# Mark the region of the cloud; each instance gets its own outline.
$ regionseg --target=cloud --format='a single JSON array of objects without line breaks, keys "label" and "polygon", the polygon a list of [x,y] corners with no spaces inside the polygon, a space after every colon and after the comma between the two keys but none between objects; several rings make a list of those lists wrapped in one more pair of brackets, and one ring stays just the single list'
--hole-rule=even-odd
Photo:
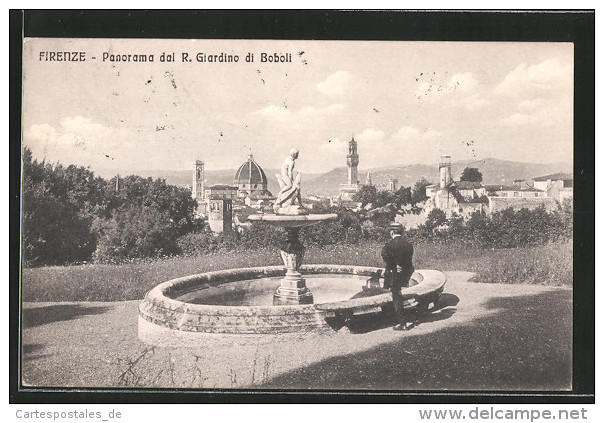
[{"label": "cloud", "polygon": [[468,72],[464,73],[458,73],[453,75],[450,80],[447,87],[451,90],[463,92],[471,92],[475,90],[478,86],[478,82],[471,73]]},{"label": "cloud", "polygon": [[340,153],[347,150],[348,146],[348,142],[336,137],[334,137],[322,143],[320,149],[325,152],[330,153]]},{"label": "cloud", "polygon": [[46,124],[35,124],[30,126],[29,130],[25,132],[24,137],[28,139],[33,140],[40,142],[47,141],[56,138],[56,129],[50,125]]},{"label": "cloud", "polygon": [[517,112],[501,119],[501,123],[505,126],[524,126],[528,125],[545,127],[554,126],[560,122],[564,117],[558,115],[559,111],[549,105],[546,107],[525,112]]},{"label": "cloud", "polygon": [[540,98],[537,98],[533,99],[528,99],[521,102],[518,106],[518,110],[522,112],[532,112],[541,107],[543,107],[544,103],[544,100]]},{"label": "cloud", "polygon": [[471,72],[453,74],[448,80],[439,79],[432,76],[429,81],[424,81],[420,83],[413,96],[418,100],[432,102],[441,102],[448,107],[461,107],[471,111],[477,110],[490,104],[491,102],[485,99],[480,92],[480,84]]},{"label": "cloud", "polygon": [[436,139],[442,135],[441,133],[435,130],[431,129],[427,129],[422,132],[417,128],[410,126],[403,126],[396,131],[392,136],[391,139],[395,141],[414,141],[416,140],[423,141]]},{"label": "cloud", "polygon": [[523,63],[507,74],[501,83],[495,87],[494,92],[502,97],[502,103],[506,97],[516,108],[500,119],[500,125],[511,127],[568,127],[572,126],[573,108],[573,71],[572,64],[564,63],[557,59],[549,59],[533,65]]},{"label": "cloud", "polygon": [[128,150],[137,151],[129,141],[130,137],[128,131],[109,127],[79,115],[61,119],[58,128],[48,124],[33,124],[24,133],[24,144],[29,147],[37,158],[45,158],[51,162],[59,161],[81,165],[88,165],[108,159],[113,160],[122,158]]},{"label": "cloud", "polygon": [[347,108],[346,104],[336,103],[324,107],[306,106],[296,109],[289,107],[270,105],[256,111],[252,112],[252,115],[260,116],[267,119],[282,121],[289,119],[300,119],[317,118],[336,115],[342,112]]},{"label": "cloud", "polygon": [[548,59],[538,64],[530,65],[523,63],[519,65],[505,76],[504,80],[495,88],[495,93],[499,95],[510,96],[521,95],[528,97],[531,93],[548,91],[555,94],[556,91],[572,89],[573,83],[573,68],[572,64],[563,63],[556,59]]},{"label": "cloud", "polygon": [[366,143],[375,143],[381,141],[384,137],[384,131],[376,130],[372,128],[368,128],[364,130],[364,131],[354,137],[359,141]]},{"label": "cloud", "polygon": [[368,168],[402,164],[406,164],[428,162],[434,161],[434,150],[440,142],[442,135],[440,132],[430,128],[421,129],[411,126],[402,126],[388,136],[383,131],[370,128],[365,130],[360,134],[354,137],[359,141],[359,153],[361,156],[362,166]]},{"label": "cloud", "polygon": [[317,117],[329,115],[335,115],[342,112],[347,108],[346,104],[337,103],[324,107],[320,107],[308,106],[302,107],[296,115],[300,117]]},{"label": "cloud", "polygon": [[289,109],[283,106],[269,105],[259,110],[252,113],[252,114],[259,115],[266,118],[273,119],[278,119],[278,120],[287,118],[291,116],[291,113]]},{"label": "cloud", "polygon": [[352,79],[352,75],[345,71],[340,70],[331,75],[324,81],[318,84],[317,83],[317,88],[322,94],[333,97],[340,96],[348,92],[351,87]]}]

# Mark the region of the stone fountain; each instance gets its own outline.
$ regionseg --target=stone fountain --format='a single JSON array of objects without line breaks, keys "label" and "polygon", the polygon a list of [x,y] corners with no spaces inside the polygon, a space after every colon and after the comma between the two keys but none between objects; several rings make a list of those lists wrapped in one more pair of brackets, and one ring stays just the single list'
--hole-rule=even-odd
[{"label": "stone fountain", "polygon": [[313,304],[313,296],[299,270],[303,260],[305,249],[299,239],[300,228],[337,218],[337,214],[312,214],[302,205],[300,183],[302,177],[294,172],[295,162],[300,152],[295,148],[290,151],[290,155],[285,159],[281,168],[281,173],[276,175],[280,189],[273,207],[275,214],[261,215],[249,215],[249,221],[261,221],[284,229],[287,234],[286,239],[282,244],[280,250],[282,259],[286,269],[286,273],[273,297],[273,305],[300,304]]},{"label": "stone fountain", "polygon": [[[301,176],[293,171],[299,150],[292,149],[277,177],[281,189],[275,201],[272,213],[251,215],[249,219],[255,222],[262,222],[282,228],[287,233],[280,249],[285,269],[279,266],[232,269],[199,274],[171,280],[160,284],[147,293],[139,308],[139,339],[154,345],[173,342],[175,337],[199,342],[208,334],[270,334],[314,330],[333,330],[334,322],[343,322],[355,315],[382,312],[393,303],[390,292],[379,288],[370,295],[361,295],[368,277],[375,276],[380,269],[371,267],[318,264],[302,266],[305,249],[299,238],[300,230],[304,227],[338,218],[336,214],[312,214],[302,205],[300,189]],[[405,288],[405,308],[428,308],[429,304],[436,302],[446,283],[443,273],[433,270],[418,270],[412,276],[409,288]],[[309,281],[314,294],[307,285]]]}]

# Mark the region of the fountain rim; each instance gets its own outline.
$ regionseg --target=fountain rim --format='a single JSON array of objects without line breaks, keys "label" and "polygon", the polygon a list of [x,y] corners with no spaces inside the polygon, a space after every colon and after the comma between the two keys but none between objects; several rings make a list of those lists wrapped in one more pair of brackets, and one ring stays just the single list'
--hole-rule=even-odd
[{"label": "fountain rim", "polygon": [[[186,312],[201,313],[210,311],[236,314],[243,313],[247,314],[264,313],[276,314],[287,313],[293,310],[321,311],[340,310],[380,305],[391,301],[391,295],[389,291],[374,296],[323,303],[300,305],[258,306],[235,306],[195,304],[177,300],[168,296],[168,291],[183,286],[182,294],[200,289],[246,280],[283,276],[285,272],[282,266],[267,266],[263,267],[240,268],[202,273],[169,280],[159,284],[150,290],[145,296],[143,302],[150,302],[171,310],[186,310]],[[420,269],[415,272],[412,277],[420,282],[416,285],[404,289],[404,295],[422,297],[444,289],[446,278],[442,272],[429,269]],[[301,271],[306,275],[320,274],[333,275],[341,274],[346,275],[369,276],[382,268],[375,267],[321,264],[310,264],[301,266]]]}]

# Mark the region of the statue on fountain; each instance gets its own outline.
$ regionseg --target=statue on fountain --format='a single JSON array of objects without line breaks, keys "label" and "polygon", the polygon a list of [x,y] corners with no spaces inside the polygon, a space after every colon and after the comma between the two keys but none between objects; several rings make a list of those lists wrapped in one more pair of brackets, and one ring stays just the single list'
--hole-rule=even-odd
[{"label": "statue on fountain", "polygon": [[300,188],[301,176],[298,172],[294,173],[295,161],[299,155],[298,149],[292,148],[289,155],[284,161],[281,168],[281,173],[276,175],[280,190],[275,201],[273,208],[276,214],[291,215],[299,215],[308,214],[307,209],[302,205]]}]

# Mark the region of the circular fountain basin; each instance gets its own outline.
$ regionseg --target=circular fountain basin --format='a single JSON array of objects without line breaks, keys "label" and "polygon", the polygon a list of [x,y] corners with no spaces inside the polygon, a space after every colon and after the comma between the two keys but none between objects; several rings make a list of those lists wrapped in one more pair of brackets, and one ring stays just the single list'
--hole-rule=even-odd
[{"label": "circular fountain basin", "polygon": [[[171,280],[160,284],[147,293],[139,308],[139,336],[143,341],[154,342],[159,338],[176,333],[180,336],[193,337],[208,333],[221,334],[273,334],[324,329],[330,331],[329,320],[361,314],[380,312],[393,301],[390,292],[381,288],[363,289],[367,279],[380,268],[333,265],[304,265],[301,269],[307,284],[314,296],[315,304],[299,305],[272,305],[272,296],[285,272],[281,266],[236,269],[204,273]],[[403,289],[407,307],[416,307],[436,301],[444,288],[446,278],[442,273],[434,270],[418,270],[413,274],[410,287]]]}]

